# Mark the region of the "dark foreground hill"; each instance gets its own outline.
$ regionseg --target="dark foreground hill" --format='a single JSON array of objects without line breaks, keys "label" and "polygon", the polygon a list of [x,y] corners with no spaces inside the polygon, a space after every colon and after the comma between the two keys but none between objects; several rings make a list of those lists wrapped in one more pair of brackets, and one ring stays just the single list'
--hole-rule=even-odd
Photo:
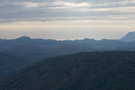
[{"label": "dark foreground hill", "polygon": [[16,71],[30,64],[32,62],[24,58],[16,56],[6,53],[0,52],[0,76],[3,75]]},{"label": "dark foreground hill", "polygon": [[0,85],[0,89],[3,90],[135,90],[135,52],[129,52],[115,51],[113,52],[101,52],[77,53],[79,54],[60,56],[46,59],[40,62],[30,66],[14,74],[3,80],[1,80]]}]

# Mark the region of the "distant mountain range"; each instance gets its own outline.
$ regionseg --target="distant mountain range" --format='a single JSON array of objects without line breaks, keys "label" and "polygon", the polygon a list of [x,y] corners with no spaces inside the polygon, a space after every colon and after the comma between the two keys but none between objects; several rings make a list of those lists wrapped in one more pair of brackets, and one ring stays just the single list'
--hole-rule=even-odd
[{"label": "distant mountain range", "polygon": [[112,51],[110,52],[87,52],[70,55],[59,56],[57,57],[45,59],[33,65],[27,67],[9,76],[2,79],[0,79],[0,89],[3,90],[135,90],[135,52],[126,51],[128,52],[120,51]]},{"label": "distant mountain range", "polygon": [[[28,65],[27,62],[31,62],[29,64],[35,63],[45,58],[52,57],[60,55],[73,54],[73,53],[84,52],[102,51],[126,51],[135,51],[135,47],[134,32],[129,32],[127,35],[122,38],[118,40],[110,40],[106,39],[98,40],[90,39],[86,38],[81,40],[69,40],[59,41],[51,39],[32,39],[29,37],[25,36],[15,39],[5,40],[7,39],[0,39],[0,52],[6,53],[13,56],[17,57],[24,58],[29,61],[25,62],[27,63],[24,65]],[[17,66],[16,68],[16,65],[12,71],[16,71]],[[22,62],[22,59],[17,60],[21,62]],[[20,70],[20,67],[17,68],[19,68]],[[1,65],[1,61],[0,63]],[[19,66],[19,64],[17,65]],[[14,66],[13,64],[12,66]]]},{"label": "distant mountain range", "polygon": [[[130,32],[119,40],[106,40],[108,39],[98,40],[90,39],[86,38],[81,40],[68,40],[60,41],[49,39],[32,39],[29,37],[25,36],[15,39],[5,40],[7,39],[0,39],[0,90],[135,90],[135,47],[134,32]],[[57,56],[62,55],[64,56]]]},{"label": "distant mountain range", "polygon": [[122,40],[120,41],[128,42],[135,41],[135,32],[130,32],[119,40]]}]

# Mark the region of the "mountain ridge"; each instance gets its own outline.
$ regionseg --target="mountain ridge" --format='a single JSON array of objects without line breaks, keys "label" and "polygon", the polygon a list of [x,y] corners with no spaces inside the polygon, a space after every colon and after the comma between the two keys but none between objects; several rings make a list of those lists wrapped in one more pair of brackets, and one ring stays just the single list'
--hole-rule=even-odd
[{"label": "mountain ridge", "polygon": [[0,76],[10,74],[8,73],[14,72],[30,64],[31,62],[31,61],[23,57],[20,57],[12,55],[8,53],[2,52],[0,52]]},{"label": "mountain ridge", "polygon": [[130,32],[128,33],[120,39],[121,41],[128,42],[135,41],[135,32]]},{"label": "mountain ridge", "polygon": [[[0,39],[0,52],[4,52],[12,55],[25,58],[32,63],[38,62],[39,61],[45,58],[57,56],[62,55],[77,53],[81,52],[85,52],[102,51],[120,51],[118,50],[127,51],[135,51],[135,41],[128,42],[124,42],[119,40],[109,40],[105,39],[99,40],[90,39],[86,38],[81,40],[67,40],[61,41],[50,39],[33,39],[29,37],[25,36],[15,39],[6,40],[4,39]],[[22,60],[21,58],[20,60]]]},{"label": "mountain ridge", "polygon": [[46,59],[35,64],[27,67],[18,72],[17,72],[13,75],[5,79],[0,82],[0,88],[3,90],[134,90],[135,88],[135,75],[134,77],[135,71],[135,52],[123,51],[108,51],[104,52],[86,52],[69,55],[58,56],[56,57]]}]

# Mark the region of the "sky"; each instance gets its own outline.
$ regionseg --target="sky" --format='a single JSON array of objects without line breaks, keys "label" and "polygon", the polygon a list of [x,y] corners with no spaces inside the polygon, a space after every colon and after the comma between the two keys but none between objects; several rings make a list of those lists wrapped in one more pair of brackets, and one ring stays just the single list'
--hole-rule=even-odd
[{"label": "sky", "polygon": [[98,39],[118,39],[125,35],[127,33],[133,31],[135,31],[135,0],[27,0],[0,0],[0,38],[3,39],[11,39],[23,36],[28,36],[32,38],[36,38],[53,39],[61,40],[70,39],[68,40],[75,39],[91,38]]}]

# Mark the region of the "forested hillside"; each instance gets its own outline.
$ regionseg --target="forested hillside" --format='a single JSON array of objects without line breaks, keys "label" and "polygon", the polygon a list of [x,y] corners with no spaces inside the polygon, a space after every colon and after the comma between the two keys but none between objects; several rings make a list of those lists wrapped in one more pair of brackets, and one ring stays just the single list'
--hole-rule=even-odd
[{"label": "forested hillside", "polygon": [[32,63],[31,61],[26,59],[27,58],[20,57],[5,53],[1,52],[0,53],[0,76],[3,75],[5,75],[9,73],[14,72]]},{"label": "forested hillside", "polygon": [[0,82],[0,88],[3,90],[135,90],[135,52],[125,51],[114,51],[110,52],[87,52],[70,55],[59,56],[51,58],[49,58],[28,67],[12,75]]}]

